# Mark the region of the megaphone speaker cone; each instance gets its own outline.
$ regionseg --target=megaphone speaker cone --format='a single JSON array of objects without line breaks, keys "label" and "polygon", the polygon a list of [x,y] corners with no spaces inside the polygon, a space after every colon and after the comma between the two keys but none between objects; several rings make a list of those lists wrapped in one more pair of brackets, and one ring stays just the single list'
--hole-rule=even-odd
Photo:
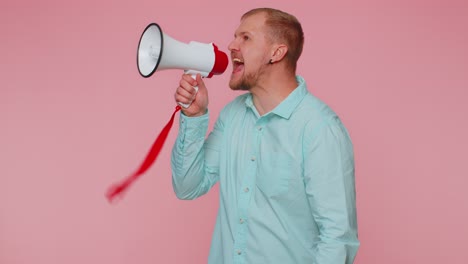
[{"label": "megaphone speaker cone", "polygon": [[150,23],[145,29],[141,36],[138,47],[137,54],[137,64],[139,72],[143,77],[148,77],[152,75],[157,69],[162,57],[164,40],[163,39],[163,33],[159,25],[155,23]]}]

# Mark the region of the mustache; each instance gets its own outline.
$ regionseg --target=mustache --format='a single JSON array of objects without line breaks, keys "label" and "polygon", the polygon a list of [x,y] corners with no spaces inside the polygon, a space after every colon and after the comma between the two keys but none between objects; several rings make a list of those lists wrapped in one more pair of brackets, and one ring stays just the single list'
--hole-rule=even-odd
[{"label": "mustache", "polygon": [[237,59],[241,59],[239,60],[243,61],[242,56],[240,56],[240,54],[235,52],[231,52],[231,60]]}]

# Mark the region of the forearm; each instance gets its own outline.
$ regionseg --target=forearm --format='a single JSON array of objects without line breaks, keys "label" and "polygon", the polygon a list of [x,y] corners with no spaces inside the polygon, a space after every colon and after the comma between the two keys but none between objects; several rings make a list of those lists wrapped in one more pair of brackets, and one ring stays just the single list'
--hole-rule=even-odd
[{"label": "forearm", "polygon": [[208,114],[202,116],[189,118],[181,115],[179,133],[173,148],[171,160],[173,188],[178,198],[183,199],[194,199],[206,193],[212,187],[216,180],[215,176],[211,174],[209,168],[207,168],[205,158],[205,137],[208,126]]}]

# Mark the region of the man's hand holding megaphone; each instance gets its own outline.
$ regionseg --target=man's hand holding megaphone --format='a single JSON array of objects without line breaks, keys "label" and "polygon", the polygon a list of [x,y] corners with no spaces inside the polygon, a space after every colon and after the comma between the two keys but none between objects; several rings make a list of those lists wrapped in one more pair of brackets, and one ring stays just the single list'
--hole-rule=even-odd
[{"label": "man's hand holding megaphone", "polygon": [[[182,76],[174,96],[176,102],[181,103],[187,105],[191,105],[187,108],[182,108],[183,114],[190,117],[194,117],[203,115],[207,112],[208,102],[208,92],[200,74],[197,74],[195,79],[189,74],[184,74]],[[198,92],[197,90],[195,87],[198,87]]]}]

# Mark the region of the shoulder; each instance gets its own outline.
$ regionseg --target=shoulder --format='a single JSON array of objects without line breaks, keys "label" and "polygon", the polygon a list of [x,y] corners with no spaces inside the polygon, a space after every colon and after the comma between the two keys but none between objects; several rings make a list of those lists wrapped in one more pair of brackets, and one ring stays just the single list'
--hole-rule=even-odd
[{"label": "shoulder", "polygon": [[313,95],[309,93],[298,108],[298,112],[307,117],[304,121],[304,143],[307,145],[315,144],[312,142],[331,142],[335,141],[338,142],[343,140],[350,143],[350,137],[348,131],[335,111],[326,103]]},{"label": "shoulder", "polygon": [[300,105],[297,109],[297,114],[303,118],[304,126],[304,135],[309,141],[312,140],[321,134],[333,131],[340,131],[343,136],[349,136],[345,127],[337,113],[326,103],[320,99],[310,93],[308,93],[304,98]]},{"label": "shoulder", "polygon": [[320,99],[308,92],[296,110],[296,114],[305,119],[305,123],[310,125],[314,125],[322,123],[326,123],[330,121],[338,118],[338,116],[334,110],[326,103]]},{"label": "shoulder", "polygon": [[293,116],[302,120],[304,124],[309,123],[313,124],[316,123],[320,123],[324,121],[332,119],[337,117],[337,115],[328,104],[323,101],[317,97],[309,91],[308,86],[305,80],[302,76],[297,75],[296,78],[299,85],[296,89],[299,89],[295,93],[303,96],[300,102],[297,106],[294,112]]}]

